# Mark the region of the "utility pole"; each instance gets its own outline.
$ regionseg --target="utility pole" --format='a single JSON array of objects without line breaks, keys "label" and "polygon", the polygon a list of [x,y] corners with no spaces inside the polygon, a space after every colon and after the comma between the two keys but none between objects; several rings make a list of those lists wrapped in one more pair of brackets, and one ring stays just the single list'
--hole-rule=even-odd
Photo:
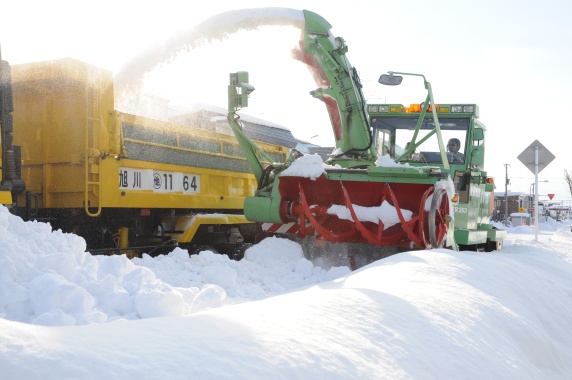
[{"label": "utility pole", "polygon": [[508,186],[509,182],[508,173],[508,166],[510,166],[509,164],[505,164],[504,163],[506,176],[505,181],[505,200],[504,204],[505,208],[504,212],[505,218],[505,226],[508,226]]}]

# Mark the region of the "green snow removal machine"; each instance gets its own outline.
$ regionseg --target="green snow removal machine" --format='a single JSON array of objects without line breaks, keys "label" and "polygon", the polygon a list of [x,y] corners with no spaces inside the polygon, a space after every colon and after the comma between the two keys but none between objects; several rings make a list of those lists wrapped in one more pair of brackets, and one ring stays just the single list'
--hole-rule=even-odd
[{"label": "green snow removal machine", "polygon": [[416,76],[423,79],[427,95],[425,102],[406,107],[400,104],[366,104],[357,70],[349,64],[346,54],[349,49],[343,38],[331,36],[331,24],[317,14],[304,10],[305,23],[300,48],[294,53],[297,59],[307,64],[319,88],[309,93],[324,103],[329,114],[336,146],[324,163],[317,155],[302,154],[292,149],[286,163],[261,164],[269,159],[242,131],[238,110],[248,106],[249,95],[255,88],[248,82],[248,72],[231,73],[228,91],[228,120],[245,154],[258,183],[255,196],[245,197],[244,215],[266,233],[301,239],[313,238],[314,242],[355,243],[381,248],[396,248],[401,251],[447,247],[456,250],[500,250],[507,231],[493,227],[490,222],[494,197],[494,183],[484,170],[485,127],[479,120],[479,111],[476,104],[434,104],[430,83],[420,74],[392,72],[380,76],[379,83],[386,85],[399,85],[404,76]]}]

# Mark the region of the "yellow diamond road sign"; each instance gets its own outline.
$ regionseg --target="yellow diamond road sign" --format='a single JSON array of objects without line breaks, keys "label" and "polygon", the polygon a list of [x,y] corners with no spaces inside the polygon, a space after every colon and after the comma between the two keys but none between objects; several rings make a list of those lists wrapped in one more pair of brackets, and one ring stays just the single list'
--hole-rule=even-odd
[{"label": "yellow diamond road sign", "polygon": [[[535,173],[535,165],[538,164],[538,174],[551,162],[555,159],[555,156],[545,147],[537,140],[536,140],[531,144],[517,157],[531,172]],[[538,150],[538,162],[535,163],[535,150]]]}]

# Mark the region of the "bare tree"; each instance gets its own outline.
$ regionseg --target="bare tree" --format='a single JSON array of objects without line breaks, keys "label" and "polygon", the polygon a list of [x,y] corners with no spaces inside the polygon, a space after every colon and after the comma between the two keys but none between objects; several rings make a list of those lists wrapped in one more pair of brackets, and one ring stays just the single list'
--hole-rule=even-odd
[{"label": "bare tree", "polygon": [[567,184],[569,188],[570,193],[572,196],[572,175],[568,170],[564,170],[564,177]]}]

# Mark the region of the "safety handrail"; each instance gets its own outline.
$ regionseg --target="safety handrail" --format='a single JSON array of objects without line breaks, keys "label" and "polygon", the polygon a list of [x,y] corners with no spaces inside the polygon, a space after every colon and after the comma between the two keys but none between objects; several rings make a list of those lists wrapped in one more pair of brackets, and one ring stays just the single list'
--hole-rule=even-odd
[{"label": "safety handrail", "polygon": [[[89,91],[93,88],[86,87],[85,99],[86,107],[86,118],[84,130],[85,134],[84,166],[85,176],[84,201],[84,209],[87,215],[92,217],[96,217],[100,215],[102,210],[102,205],[101,201],[102,197],[102,188],[101,183],[102,174],[101,172],[102,168],[100,164],[97,176],[97,181],[90,180],[89,176],[91,149],[89,142],[90,120],[93,124],[93,131],[99,131],[100,119],[91,115],[90,109],[93,112],[93,105],[90,101]],[[89,204],[89,186],[91,185],[97,188],[97,194],[98,198],[97,211],[93,213],[90,209]],[[96,102],[94,98],[92,102]]]}]

